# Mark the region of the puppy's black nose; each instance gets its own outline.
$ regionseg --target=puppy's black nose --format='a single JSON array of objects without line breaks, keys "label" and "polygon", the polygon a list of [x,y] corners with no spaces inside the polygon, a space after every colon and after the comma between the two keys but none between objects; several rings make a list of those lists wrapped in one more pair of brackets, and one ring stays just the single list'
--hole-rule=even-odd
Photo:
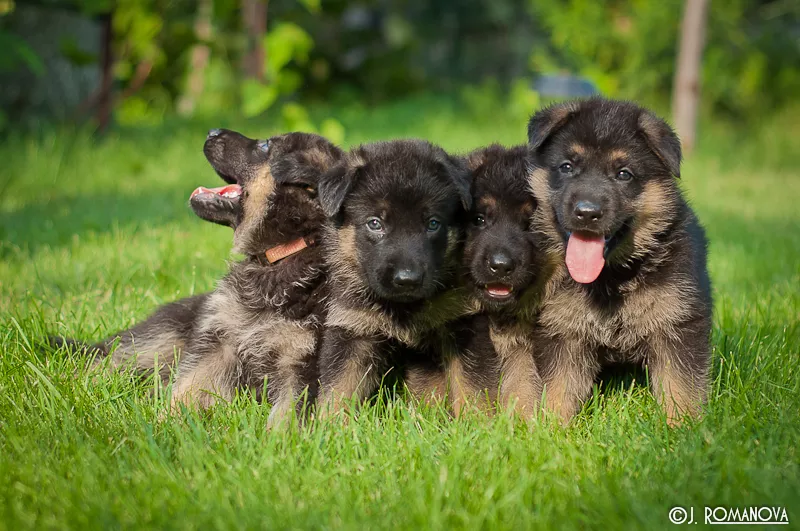
[{"label": "puppy's black nose", "polygon": [[220,135],[222,131],[221,129],[210,129],[207,135],[207,139],[209,139]]},{"label": "puppy's black nose", "polygon": [[601,207],[597,204],[591,201],[581,200],[576,203],[574,210],[574,214],[579,220],[588,221],[597,221],[601,219],[603,215]]},{"label": "puppy's black nose", "polygon": [[513,271],[515,264],[513,258],[506,252],[501,251],[492,254],[489,258],[489,268],[493,273],[501,275],[506,275]]},{"label": "puppy's black nose", "polygon": [[393,278],[393,282],[396,286],[404,288],[412,288],[420,286],[422,284],[423,276],[421,271],[417,269],[403,268],[396,270]]}]

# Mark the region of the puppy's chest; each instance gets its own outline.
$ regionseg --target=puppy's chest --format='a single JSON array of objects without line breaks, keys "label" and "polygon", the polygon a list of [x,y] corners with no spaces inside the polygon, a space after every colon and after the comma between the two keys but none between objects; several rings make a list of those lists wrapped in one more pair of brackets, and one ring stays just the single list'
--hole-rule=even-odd
[{"label": "puppy's chest", "polygon": [[321,268],[308,266],[301,268],[281,268],[261,270],[232,279],[225,285],[225,289],[234,293],[241,307],[266,315],[275,314],[289,320],[317,323],[321,323],[324,312],[324,304],[328,289],[327,276]]},{"label": "puppy's chest", "polygon": [[343,328],[359,336],[366,336],[390,338],[410,347],[418,347],[424,343],[431,341],[446,324],[462,316],[474,314],[477,310],[463,291],[453,289],[427,302],[416,311],[405,315],[395,315],[381,307],[365,305],[361,306],[353,305],[335,300],[329,306],[325,322],[327,326]]},{"label": "puppy's chest", "polygon": [[625,284],[610,294],[600,295],[566,278],[550,290],[543,303],[538,323],[551,335],[567,337],[622,351],[628,351],[635,348],[647,337],[653,334],[674,334],[677,326],[689,317],[691,309],[687,301],[686,287],[679,284],[648,286],[638,281]]},{"label": "puppy's chest", "polygon": [[293,319],[285,317],[275,310],[255,310],[242,303],[241,299],[234,293],[226,292],[216,292],[211,297],[208,307],[210,311],[207,316],[201,323],[202,332],[213,335],[232,345],[240,358],[244,361],[262,359],[280,362],[280,358],[294,358],[312,353],[316,349],[318,320],[313,318],[301,319]]},{"label": "puppy's chest", "polygon": [[490,320],[489,333],[493,348],[500,359],[506,361],[533,356],[535,345],[533,338],[532,327],[528,321],[522,321],[511,323],[498,323]]},{"label": "puppy's chest", "polygon": [[357,336],[366,337],[378,337],[394,339],[407,346],[416,347],[422,342],[426,331],[421,327],[416,326],[409,320],[399,320],[388,314],[380,308],[368,307],[355,307],[339,304],[334,302],[328,309],[325,322],[326,326],[341,328],[349,331]]}]

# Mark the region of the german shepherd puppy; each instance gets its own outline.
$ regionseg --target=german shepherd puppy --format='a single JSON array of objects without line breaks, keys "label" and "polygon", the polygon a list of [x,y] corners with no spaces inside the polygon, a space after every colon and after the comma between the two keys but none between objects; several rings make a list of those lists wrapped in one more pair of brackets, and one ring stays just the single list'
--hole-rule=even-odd
[{"label": "german shepherd puppy", "polygon": [[[460,369],[448,376],[451,383],[461,372],[463,383],[450,387],[474,396],[476,391],[484,397],[496,396],[501,406],[510,406],[521,415],[529,418],[537,410],[542,392],[542,383],[535,364],[532,331],[547,273],[541,254],[538,235],[530,230],[530,220],[537,206],[536,201],[528,192],[528,175],[532,162],[527,145],[509,148],[494,145],[472,152],[468,157],[468,164],[473,173],[472,193],[473,205],[470,221],[467,225],[463,261],[465,272],[463,281],[485,317],[473,317],[457,336],[460,341],[458,353],[463,357]],[[452,398],[458,404],[465,399],[456,394]]]},{"label": "german shepherd puppy", "polygon": [[331,295],[320,353],[320,414],[341,408],[343,399],[368,397],[377,387],[383,374],[404,361],[391,346],[425,348],[429,332],[454,314],[461,300],[445,293],[455,280],[459,258],[460,229],[459,220],[470,207],[469,174],[462,161],[450,156],[440,148],[422,140],[400,140],[363,145],[352,150],[343,161],[322,177],[319,187],[320,201],[330,221],[327,227],[324,249],[331,276]]},{"label": "german shepherd puppy", "polygon": [[221,188],[197,188],[189,201],[198,217],[234,228],[234,250],[246,256],[242,261],[234,263],[213,292],[167,304],[144,322],[95,346],[102,353],[118,341],[111,366],[132,367],[144,372],[158,370],[165,382],[169,380],[170,366],[181,352],[172,399],[174,405],[182,403],[203,408],[213,404],[217,398],[230,399],[237,388],[252,388],[258,397],[266,385],[268,399],[273,405],[269,420],[272,424],[286,415],[308,387],[313,398],[317,383],[316,344],[323,318],[327,284],[319,242],[325,217],[316,195],[319,176],[341,158],[344,153],[320,136],[294,132],[258,142],[228,130],[211,130],[203,150],[211,165],[229,185]]},{"label": "german shepherd puppy", "polygon": [[676,423],[683,414],[697,414],[706,397],[709,370],[712,297],[706,262],[706,242],[704,232],[677,185],[682,155],[679,139],[670,127],[653,113],[632,103],[597,98],[554,105],[535,114],[528,123],[529,146],[536,155],[537,167],[530,173],[530,187],[539,206],[532,217],[534,229],[542,235],[548,259],[558,267],[547,284],[534,339],[545,390],[545,406],[567,420],[576,413],[601,368],[616,362],[642,364],[648,368],[652,392],[664,408],[670,423]]},{"label": "german shepherd puppy", "polygon": [[232,264],[229,272],[210,295],[203,314],[198,316],[199,328],[179,363],[171,401],[205,408],[220,398],[229,400],[238,388],[253,389],[258,397],[265,387],[268,401],[273,405],[269,420],[271,425],[285,418],[295,406],[304,407],[302,397],[313,399],[318,381],[316,350],[324,314],[324,303],[328,289],[320,241],[326,217],[317,198],[318,177],[342,158],[343,152],[318,135],[292,133],[261,141],[251,140],[233,131],[213,131],[204,147],[204,153],[218,174],[227,181],[236,180],[241,186],[238,209],[221,206],[213,211],[220,220],[234,226],[234,250],[246,256],[243,261]]},{"label": "german shepherd puppy", "polygon": [[538,242],[538,235],[530,230],[530,220],[536,207],[536,200],[528,193],[528,178],[531,162],[527,144],[506,149],[498,144],[473,151],[465,158],[472,173],[472,209],[466,223],[466,237],[463,251],[461,285],[470,301],[465,307],[479,314],[462,318],[448,326],[456,340],[456,353],[443,360],[441,370],[433,365],[410,368],[408,382],[414,394],[421,394],[412,387],[420,382],[435,382],[439,370],[438,394],[426,389],[439,401],[446,386],[448,400],[456,416],[467,403],[485,409],[498,402],[502,406],[509,406],[528,419],[538,408],[542,390],[542,383],[535,365],[532,332],[546,274]]}]

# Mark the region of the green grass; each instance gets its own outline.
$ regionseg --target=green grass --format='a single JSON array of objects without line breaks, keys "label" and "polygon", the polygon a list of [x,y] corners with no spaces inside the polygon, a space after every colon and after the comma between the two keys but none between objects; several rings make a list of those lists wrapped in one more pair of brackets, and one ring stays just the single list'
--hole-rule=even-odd
[{"label": "green grass", "polygon": [[[645,387],[619,385],[595,394],[569,428],[542,423],[532,429],[503,417],[450,420],[439,410],[422,410],[403,400],[379,400],[347,423],[316,424],[315,428],[270,434],[264,429],[268,410],[244,396],[205,415],[159,421],[164,396],[152,397],[153,383],[132,382],[122,376],[89,376],[81,360],[37,348],[48,332],[97,339],[142,319],[159,304],[212,288],[229,260],[230,231],[194,219],[185,203],[193,187],[219,183],[200,152],[207,127],[236,126],[252,136],[274,132],[266,122],[169,123],[158,129],[117,131],[98,141],[78,130],[7,138],[0,146],[0,521],[0,529],[53,528],[431,528],[671,528],[667,515],[671,506],[694,506],[699,519],[704,506],[784,505],[794,526],[800,522],[800,326],[800,147],[797,121],[783,117],[756,131],[740,132],[709,124],[698,153],[686,161],[682,182],[711,238],[710,263],[715,295],[713,391],[703,419],[671,430]],[[376,109],[315,109],[315,115],[335,114],[347,126],[347,142],[420,135],[458,151],[497,140],[509,144],[524,141],[524,118],[499,112],[474,117],[447,99],[422,98]]]}]

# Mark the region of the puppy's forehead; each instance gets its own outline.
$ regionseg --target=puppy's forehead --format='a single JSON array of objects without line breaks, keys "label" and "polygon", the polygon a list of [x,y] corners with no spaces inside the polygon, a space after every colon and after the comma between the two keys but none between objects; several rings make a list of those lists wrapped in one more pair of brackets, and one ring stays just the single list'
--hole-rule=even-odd
[{"label": "puppy's forehead", "polygon": [[612,172],[624,167],[632,168],[641,177],[663,173],[662,164],[639,127],[638,122],[639,110],[634,113],[623,107],[621,111],[618,107],[615,113],[604,114],[599,112],[589,112],[579,115],[556,134],[551,146],[544,154],[549,166],[556,167],[566,159],[585,167],[593,167],[605,172]]},{"label": "puppy's forehead", "polygon": [[404,215],[413,216],[418,213],[443,212],[447,214],[455,210],[459,200],[453,185],[445,178],[439,175],[424,172],[419,174],[379,172],[366,175],[356,186],[352,194],[353,202],[360,209],[368,209],[375,212],[380,211],[399,216]]},{"label": "puppy's forehead", "polygon": [[357,153],[360,158],[360,177],[353,192],[353,197],[362,204],[371,202],[374,209],[379,201],[388,206],[390,210],[411,212],[422,210],[448,209],[459,203],[454,184],[446,172],[441,161],[445,155],[441,149],[420,141],[396,141],[366,146]]},{"label": "puppy's forehead", "polygon": [[322,136],[310,133],[292,132],[272,137],[269,139],[271,152],[277,150],[283,152],[305,151],[315,149],[320,150],[324,150],[330,146],[330,142]]},{"label": "puppy's forehead", "polygon": [[522,218],[527,219],[532,215],[536,207],[536,202],[529,192],[525,191],[523,193],[517,194],[502,193],[498,195],[487,192],[475,197],[474,206],[475,211],[481,214],[491,216],[497,219],[502,218],[510,220]]},{"label": "puppy's forehead", "polygon": [[528,197],[528,175],[531,164],[531,158],[526,146],[517,146],[513,148],[503,148],[497,149],[493,147],[487,148],[483,154],[482,164],[474,170],[474,177],[473,194],[478,201],[483,196],[491,196],[499,200],[515,203],[522,203]]},{"label": "puppy's forehead", "polygon": [[600,151],[606,153],[618,149],[624,150],[645,143],[638,124],[642,112],[640,108],[633,104],[626,102],[603,100],[589,100],[582,103],[566,124],[555,136],[555,144],[563,151],[567,151],[576,155],[590,155],[594,152]]},{"label": "puppy's forehead", "polygon": [[484,211],[496,209],[498,205],[498,201],[497,197],[489,192],[478,195],[476,198],[475,204],[478,210],[484,210]]}]

